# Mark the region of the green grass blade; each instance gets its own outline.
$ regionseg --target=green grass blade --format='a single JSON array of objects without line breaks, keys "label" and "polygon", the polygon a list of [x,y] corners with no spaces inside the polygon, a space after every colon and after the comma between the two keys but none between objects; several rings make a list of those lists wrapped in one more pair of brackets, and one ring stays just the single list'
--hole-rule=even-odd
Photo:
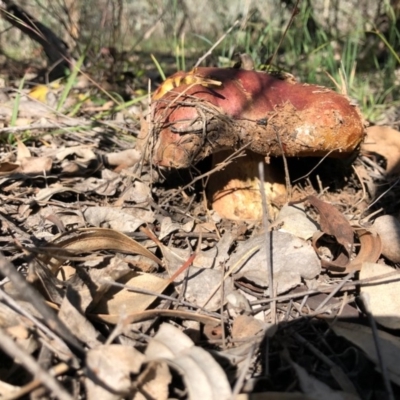
[{"label": "green grass blade", "polygon": [[163,81],[164,79],[165,81],[166,77],[162,68],[158,61],[152,53],[151,56],[151,57],[160,75]]},{"label": "green grass blade", "polygon": [[56,108],[57,111],[60,111],[64,104],[75,82],[77,76],[83,63],[86,54],[82,54],[82,55],[78,60],[74,66],[72,71],[68,78],[64,89],[61,95]]},{"label": "green grass blade", "polygon": [[25,81],[25,75],[21,80],[19,85],[17,93],[14,101],[11,118],[10,125],[11,127],[15,126],[18,115],[19,108],[22,91]]},{"label": "green grass blade", "polygon": [[391,53],[400,65],[400,58],[399,56],[393,47],[392,47],[383,34],[382,35],[379,31],[375,30],[376,31],[372,31],[372,33],[376,34],[382,41],[386,46]]}]

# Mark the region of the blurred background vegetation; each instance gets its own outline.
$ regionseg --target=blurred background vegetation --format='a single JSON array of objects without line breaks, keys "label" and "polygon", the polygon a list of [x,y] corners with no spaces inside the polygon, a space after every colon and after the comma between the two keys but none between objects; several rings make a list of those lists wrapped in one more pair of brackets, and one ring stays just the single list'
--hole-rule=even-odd
[{"label": "blurred background vegetation", "polygon": [[[75,59],[84,56],[84,65],[101,84],[103,75],[109,83],[121,82],[121,76],[130,76],[129,86],[142,86],[145,79],[160,80],[160,69],[167,75],[181,69],[190,70],[198,59],[206,52],[231,28],[231,30],[202,65],[231,66],[236,53],[249,53],[259,69],[271,63],[273,68],[291,73],[300,81],[327,85],[344,91],[358,102],[365,116],[371,121],[397,124],[400,119],[399,92],[400,68],[400,0],[300,0],[295,10],[296,0],[205,0],[201,1],[181,0],[22,0],[14,2],[48,27],[68,45],[71,54]],[[46,67],[46,58],[40,46],[3,19],[1,23],[1,40],[0,64],[11,78],[21,78],[19,68]],[[293,14],[294,18],[291,26],[278,49],[279,43]],[[271,57],[278,50],[276,57]]]}]

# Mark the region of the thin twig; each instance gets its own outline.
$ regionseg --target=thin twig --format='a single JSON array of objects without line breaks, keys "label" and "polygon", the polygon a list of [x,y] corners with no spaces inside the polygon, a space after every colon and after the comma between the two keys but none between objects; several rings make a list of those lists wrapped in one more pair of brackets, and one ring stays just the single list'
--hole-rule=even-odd
[{"label": "thin twig", "polygon": [[[229,276],[231,274],[241,265],[247,260],[255,253],[261,248],[259,246],[255,246],[252,248],[243,255],[235,264],[231,266],[229,270],[225,273],[223,281],[225,281]],[[219,289],[221,284],[223,283],[219,282],[213,290],[211,291],[209,296],[203,304],[202,307],[203,308],[206,306]]]},{"label": "thin twig", "polygon": [[19,291],[22,297],[34,307],[39,313],[49,328],[53,330],[67,343],[71,346],[71,348],[77,355],[82,356],[84,355],[84,349],[73,334],[71,333],[69,329],[59,318],[55,313],[44,301],[40,294],[30,285],[7,259],[0,253],[0,271],[3,275],[7,276],[14,285]]},{"label": "thin twig", "polygon": [[[291,200],[292,194],[292,186],[291,186],[289,170],[287,161],[280,136],[278,129],[272,124],[273,129],[275,133],[281,153],[282,158],[284,166],[285,178],[286,191],[287,191],[286,201],[288,202]],[[272,118],[274,117],[270,117],[269,122]],[[273,114],[276,115],[278,114]]]},{"label": "thin twig", "polygon": [[[264,181],[265,174],[264,169],[264,162],[260,162],[258,165],[259,172],[260,186],[260,191],[262,203],[263,219],[263,223],[265,239],[266,264],[266,268],[268,273],[269,287],[269,297],[272,298],[275,296],[274,291],[273,266],[272,257],[273,259],[273,252],[272,231],[269,231],[268,214],[268,209]],[[276,322],[276,303],[274,300],[271,304],[271,321],[274,325]]]},{"label": "thin twig", "polygon": [[223,169],[237,158],[244,156],[243,150],[248,147],[252,143],[248,143],[236,151],[228,157],[222,162],[218,164],[212,169],[192,179],[192,181],[185,185],[175,192],[162,201],[161,206],[166,205],[169,201],[175,197],[180,193],[189,188],[196,182],[214,173]]},{"label": "thin twig", "polygon": [[374,204],[375,204],[383,197],[394,187],[400,182],[400,178],[398,178],[390,187],[379,196],[370,204],[368,206],[364,211],[364,212],[371,208]]},{"label": "thin twig", "polygon": [[225,327],[225,323],[223,315],[224,309],[224,301],[225,297],[224,288],[224,282],[223,284],[224,278],[224,274],[225,270],[226,269],[222,268],[221,283],[221,295],[220,299],[221,303],[220,309],[221,327],[221,331],[222,335],[221,340],[222,338],[222,345],[223,349],[226,349],[226,342]]},{"label": "thin twig", "polygon": [[335,287],[332,291],[318,306],[314,311],[316,312],[323,308],[331,299],[336,293],[340,291],[349,280],[352,279],[355,274],[355,270],[344,277],[339,284],[335,286]]},{"label": "thin twig", "polygon": [[249,350],[245,360],[245,362],[242,368],[242,369],[233,389],[232,394],[231,400],[232,400],[236,399],[243,386],[246,375],[248,372],[251,364],[251,360],[254,354],[256,347],[256,343],[253,343],[253,344]]},{"label": "thin twig", "polygon": [[219,319],[221,318],[220,314],[208,311],[203,309],[203,307],[195,304],[166,295],[152,291],[137,287],[116,282],[111,282],[107,280],[100,280],[99,283],[105,283],[111,286],[122,288],[138,293],[154,296],[162,299],[171,301],[180,305],[196,309],[200,312],[201,311],[208,315]]},{"label": "thin twig", "polygon": [[295,17],[298,13],[298,5],[300,0],[297,0],[292,13],[289,21],[279,41],[278,45],[277,45],[273,54],[271,58],[270,59],[269,64],[272,65],[274,60],[285,37],[294,20]]},{"label": "thin twig", "polygon": [[353,384],[347,376],[341,367],[334,363],[333,361],[297,332],[292,332],[293,337],[301,344],[303,345],[318,358],[330,368],[332,376],[336,381],[342,388],[345,392],[351,393],[358,396],[357,390]]},{"label": "thin twig", "polygon": [[21,307],[19,303],[12,298],[11,296],[1,289],[0,290],[0,299],[5,303],[12,309],[22,315],[29,320],[33,322],[34,325],[44,333],[51,339],[56,343],[58,343],[63,348],[67,347],[66,346],[59,336],[58,336],[38,319],[22,307]]},{"label": "thin twig", "polygon": [[213,45],[197,62],[194,67],[195,68],[199,66],[207,57],[211,55],[213,51],[225,38],[239,23],[239,20],[237,20]]},{"label": "thin twig", "polygon": [[37,125],[33,124],[21,126],[8,127],[4,128],[0,128],[0,133],[15,133],[30,130],[30,131],[44,129],[42,130],[53,129],[65,129],[69,127],[74,128],[81,126],[87,127],[94,123],[91,121],[75,120],[67,121],[53,123],[48,123]]},{"label": "thin twig", "polygon": [[367,192],[365,186],[365,184],[362,179],[358,171],[357,170],[356,166],[352,165],[352,168],[360,183],[362,190],[362,196],[360,200],[359,200],[352,206],[354,209],[360,204],[367,198]]},{"label": "thin twig", "polygon": [[[3,400],[17,400],[38,388],[43,386],[43,381],[37,378],[23,386],[17,391],[10,394],[9,396],[0,398]],[[49,370],[48,373],[52,376],[57,376],[63,374],[68,371],[70,367],[66,363],[62,362]]]},{"label": "thin twig", "polygon": [[306,174],[292,181],[295,183],[301,180],[309,177],[315,169],[317,169],[319,165],[321,165],[324,160],[328,157],[334,152],[340,149],[338,148],[337,148],[330,151],[320,159],[316,165]]},{"label": "thin twig", "polygon": [[[394,281],[398,281],[400,278],[400,271],[396,270],[391,272],[369,278],[364,279],[350,282],[346,282],[341,290],[346,290],[346,291],[354,289],[359,285],[361,286],[366,285],[378,285]],[[269,303],[272,301],[278,301],[280,302],[302,297],[306,295],[310,295],[324,293],[328,293],[335,289],[331,285],[326,287],[319,287],[319,288],[301,292],[285,295],[278,296],[273,298],[267,298],[251,302],[251,305],[256,305]],[[395,277],[394,276],[398,277],[397,278],[384,281],[381,281],[382,279]]]},{"label": "thin twig", "polygon": [[16,342],[10,338],[2,328],[0,328],[0,346],[5,353],[9,355],[12,359],[16,359],[38,380],[56,397],[61,400],[73,400],[73,398],[57,381],[52,375],[43,369],[41,367],[32,356],[27,353],[26,351],[19,347]]}]

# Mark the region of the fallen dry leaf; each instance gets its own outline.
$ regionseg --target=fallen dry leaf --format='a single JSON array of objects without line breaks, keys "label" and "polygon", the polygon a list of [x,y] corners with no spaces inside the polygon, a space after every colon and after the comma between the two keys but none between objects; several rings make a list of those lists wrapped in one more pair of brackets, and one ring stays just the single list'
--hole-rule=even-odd
[{"label": "fallen dry leaf", "polygon": [[139,150],[135,149],[129,149],[124,151],[109,153],[104,156],[107,162],[111,166],[120,168],[127,168],[137,164],[137,162],[142,158],[142,154]]},{"label": "fallen dry leaf", "polygon": [[20,166],[19,164],[6,161],[1,163],[0,164],[0,176],[6,176],[17,172]]},{"label": "fallen dry leaf", "polygon": [[[393,277],[376,280],[370,285],[361,285],[361,292],[369,295],[369,306],[372,314],[377,322],[387,328],[394,329],[400,329],[400,299],[398,295],[400,288],[400,281],[398,277]],[[393,268],[386,265],[364,262],[360,272],[360,279],[362,280],[396,271]]]},{"label": "fallen dry leaf", "polygon": [[149,340],[149,344],[145,352],[147,359],[167,362],[169,366],[175,369],[181,374],[188,392],[188,397],[192,400],[228,400],[232,398],[232,392],[226,375],[221,367],[208,352],[201,348],[194,345],[190,338],[183,333],[177,328],[169,324],[164,323],[153,338]]},{"label": "fallen dry leaf", "polygon": [[87,377],[85,382],[88,398],[88,400],[119,400],[129,394],[131,387],[131,374],[138,374],[146,357],[133,347],[116,344],[109,345],[101,345],[88,351],[86,358]]},{"label": "fallen dry leaf", "polygon": [[[276,286],[277,294],[282,293],[300,284],[302,278],[308,279],[312,279],[320,273],[321,265],[319,260],[312,247],[302,240],[288,233],[273,230],[270,234],[272,238],[272,262],[273,266],[274,282]],[[233,275],[235,279],[244,278],[261,287],[268,287],[269,283],[267,267],[266,257],[265,235],[259,235],[239,243],[236,252],[232,255],[227,264],[229,269],[233,268]]]},{"label": "fallen dry leaf", "polygon": [[[161,278],[151,274],[140,274],[134,272],[124,276],[120,283],[123,283],[126,288],[116,287],[112,287],[105,293],[94,307],[89,312],[93,314],[107,314],[115,320],[133,314],[139,313],[147,309],[153,301],[157,298],[157,294],[162,293],[170,283],[168,279]],[[143,290],[150,293],[142,293]],[[136,289],[136,291],[131,289]]]},{"label": "fallen dry leaf", "polygon": [[[345,338],[356,346],[362,349],[365,355],[379,368],[379,361],[376,349],[375,341],[370,327],[358,324],[345,322],[336,322],[330,326],[336,334],[336,335],[345,337]],[[379,342],[382,356],[384,359],[388,372],[389,378],[398,385],[400,385],[400,364],[398,361],[400,358],[400,338],[378,329]]]},{"label": "fallen dry leaf", "polygon": [[296,205],[284,205],[279,212],[276,219],[274,220],[273,225],[283,232],[287,232],[293,235],[302,239],[306,240],[310,239],[313,235],[318,229],[316,223],[308,217],[303,208],[301,204]]},{"label": "fallen dry leaf", "polygon": [[313,399],[318,400],[322,399],[337,400],[357,400],[361,399],[357,396],[352,394],[334,390],[327,385],[310,374],[305,369],[295,362],[291,362],[291,365],[294,369],[299,380],[300,386],[304,393]]},{"label": "fallen dry leaf", "polygon": [[[227,257],[227,253],[221,252],[221,256],[217,257],[216,249],[210,249],[211,256],[207,257],[207,252],[200,252],[200,254],[192,254],[186,249],[175,248],[171,246],[168,247],[161,244],[161,248],[164,262],[170,276],[173,277],[173,281],[175,288],[178,292],[184,291],[185,299],[196,304],[204,305],[206,310],[215,310],[221,307],[221,295],[215,295],[215,290],[219,283],[224,282],[224,293],[226,297],[233,289],[233,282],[230,277],[224,278],[223,271],[218,262],[218,257],[223,259]],[[175,275],[183,267],[184,270],[176,276]],[[202,265],[205,267],[198,267],[193,264]]]},{"label": "fallen dry leaf", "polygon": [[[159,264],[163,263],[151,252],[134,240],[120,232],[111,229],[103,228],[84,228],[73,231],[64,233],[56,238],[47,246],[40,248],[46,253],[41,256],[42,261],[51,265],[53,271],[57,270],[64,262],[66,256],[71,258],[71,251],[75,254],[80,253],[84,253],[101,250],[111,250],[131,254],[139,254],[147,257]],[[61,250],[68,252],[63,256]]]},{"label": "fallen dry leaf", "polygon": [[93,151],[91,146],[73,146],[75,147],[71,147],[63,148],[59,149],[56,154],[56,159],[60,161],[63,160],[69,156],[74,155],[79,158],[80,158],[80,161],[88,161],[94,159],[96,159],[96,155]]},{"label": "fallen dry leaf", "polygon": [[91,318],[111,324],[116,324],[122,320],[128,324],[150,320],[158,317],[173,318],[179,318],[179,319],[196,321],[205,324],[213,324],[220,323],[220,318],[216,318],[211,316],[201,314],[191,311],[173,310],[156,309],[152,310],[147,310],[138,313],[127,315],[122,319],[120,315],[98,314],[88,314]]},{"label": "fallen dry leaf", "polygon": [[79,295],[70,287],[68,287],[60,307],[58,314],[60,318],[69,328],[81,342],[86,344],[89,348],[93,348],[101,344],[101,337],[92,324],[79,310],[80,306]]},{"label": "fallen dry leaf", "polygon": [[317,210],[320,216],[320,220],[319,223],[323,232],[336,238],[337,242],[341,244],[345,250],[348,256],[351,254],[354,242],[354,235],[353,230],[349,222],[340,211],[330,204],[323,201],[314,196],[308,196],[307,199]]},{"label": "fallen dry leaf", "polygon": [[360,247],[359,251],[357,255],[346,267],[345,273],[349,273],[354,271],[358,271],[361,269],[364,262],[374,263],[378,260],[381,255],[382,251],[382,244],[380,236],[370,230],[358,227],[355,227],[355,233],[358,238],[360,243]]},{"label": "fallen dry leaf", "polygon": [[387,161],[386,170],[389,174],[399,175],[400,171],[400,132],[388,126],[372,126],[366,129],[367,135],[365,140],[361,147],[362,150],[378,154],[384,157]]},{"label": "fallen dry leaf", "polygon": [[16,398],[15,395],[20,391],[20,387],[19,386],[15,386],[2,381],[0,381],[0,399],[15,398]]},{"label": "fallen dry leaf", "polygon": [[147,399],[167,400],[169,397],[169,385],[172,380],[172,376],[166,363],[158,362],[148,362],[143,372],[139,376],[135,385],[136,389],[132,397],[132,400],[149,400]]},{"label": "fallen dry leaf", "polygon": [[153,223],[155,219],[154,212],[149,210],[136,208],[109,207],[103,206],[105,207],[93,206],[84,211],[84,215],[87,222],[94,226],[107,226],[113,229],[124,232],[134,232],[141,226],[148,223]]},{"label": "fallen dry leaf", "polygon": [[35,174],[42,175],[50,172],[52,168],[52,159],[49,157],[30,157],[28,158],[24,158],[20,160],[20,172],[27,174]]},{"label": "fallen dry leaf", "polygon": [[17,161],[21,162],[20,161],[25,158],[31,158],[32,156],[32,155],[30,151],[26,146],[20,139],[16,138],[17,144]]},{"label": "fallen dry leaf", "polygon": [[77,194],[81,194],[81,192],[75,189],[68,187],[63,186],[57,183],[49,186],[39,190],[34,199],[38,202],[46,202],[52,198],[55,194],[67,192],[72,192]]},{"label": "fallen dry leaf", "polygon": [[[325,236],[320,233],[313,236],[313,245],[315,249],[321,256],[321,263],[323,267],[328,268],[331,274],[346,274],[360,270],[364,262],[368,262],[375,263],[381,255],[382,251],[382,243],[379,235],[367,229],[354,226],[354,232],[360,243],[359,249],[356,257],[352,260],[342,252],[334,258],[333,253],[329,253],[333,260],[327,260],[323,258],[323,254],[321,255],[321,249],[327,250],[330,244],[329,237],[325,244],[324,248],[324,242],[319,240]],[[335,250],[335,246],[333,246],[333,250]]]},{"label": "fallen dry leaf", "polygon": [[395,263],[400,263],[400,223],[398,219],[394,216],[390,215],[386,215],[378,217],[375,221],[373,225],[373,229],[378,233],[382,243],[382,254],[391,261]]},{"label": "fallen dry leaf", "polygon": [[251,337],[256,335],[260,333],[266,329],[267,325],[263,322],[257,319],[252,316],[246,315],[240,315],[234,319],[232,329],[232,339],[242,339]]}]

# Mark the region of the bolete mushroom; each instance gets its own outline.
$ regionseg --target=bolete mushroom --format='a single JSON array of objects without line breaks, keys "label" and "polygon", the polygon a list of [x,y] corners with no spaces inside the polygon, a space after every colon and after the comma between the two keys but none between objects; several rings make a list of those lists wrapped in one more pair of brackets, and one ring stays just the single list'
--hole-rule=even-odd
[{"label": "bolete mushroom", "polygon": [[[283,151],[286,157],[324,156],[330,152],[330,156],[345,157],[353,153],[363,139],[365,128],[363,119],[358,109],[348,98],[325,87],[299,83],[292,79],[286,79],[263,72],[231,68],[197,68],[188,73],[179,72],[171,77],[155,92],[151,107],[152,125],[151,134],[153,138],[151,162],[155,165],[176,168],[187,168],[211,154],[215,154],[215,162],[221,162],[223,151],[234,151],[244,146],[249,154],[246,159],[240,158],[219,175],[213,175],[210,184],[210,193],[212,206],[224,217],[236,219],[259,219],[261,212],[257,163],[267,157],[281,156]],[[283,181],[274,186],[272,180],[276,179],[277,171],[267,171],[265,178],[266,182],[267,197],[284,195]],[[150,131],[145,125],[144,131]]]}]

